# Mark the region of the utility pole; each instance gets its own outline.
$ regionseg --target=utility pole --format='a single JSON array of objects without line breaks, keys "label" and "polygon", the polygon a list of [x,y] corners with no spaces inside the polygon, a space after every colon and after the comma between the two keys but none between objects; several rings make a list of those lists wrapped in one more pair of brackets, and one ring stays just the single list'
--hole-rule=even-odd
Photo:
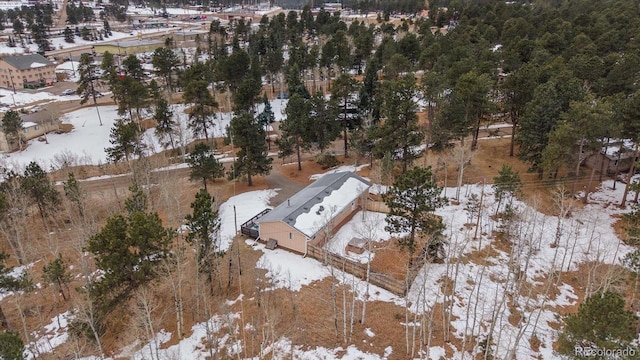
[{"label": "utility pole", "polygon": [[[8,70],[9,72],[11,83],[14,95],[15,93],[16,95],[16,91],[14,82],[13,77],[12,70],[9,68]],[[15,105],[15,99],[14,101],[14,107]]]}]

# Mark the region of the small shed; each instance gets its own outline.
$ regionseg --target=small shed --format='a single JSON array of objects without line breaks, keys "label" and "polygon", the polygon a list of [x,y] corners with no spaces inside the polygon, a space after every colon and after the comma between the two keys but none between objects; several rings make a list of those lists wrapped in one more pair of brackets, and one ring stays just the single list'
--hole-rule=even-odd
[{"label": "small shed", "polygon": [[345,249],[347,252],[351,252],[356,254],[360,254],[364,253],[365,250],[368,245],[368,241],[364,239],[357,237],[353,237],[348,243]]}]

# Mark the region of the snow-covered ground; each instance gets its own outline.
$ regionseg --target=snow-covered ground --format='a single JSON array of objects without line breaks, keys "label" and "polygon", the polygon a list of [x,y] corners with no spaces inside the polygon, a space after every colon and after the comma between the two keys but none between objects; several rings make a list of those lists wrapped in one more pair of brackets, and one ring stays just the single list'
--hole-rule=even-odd
[{"label": "snow-covered ground", "polygon": [[[47,142],[32,140],[24,151],[5,154],[0,162],[11,169],[23,169],[30,161],[36,161],[45,169],[56,169],[68,165],[99,165],[107,162],[107,154],[105,149],[111,146],[109,139],[110,131],[115,121],[119,117],[116,106],[100,106],[97,111],[93,106],[77,110],[64,115],[60,120],[64,123],[72,124],[74,128],[71,132],[64,134],[47,134]],[[185,105],[177,104],[172,106],[174,117],[178,125],[178,133],[174,138],[177,146],[186,145],[196,139],[188,127],[188,116],[185,112]],[[44,100],[68,100],[76,96],[56,96],[46,92],[20,93],[14,96],[16,103],[24,104]],[[217,113],[214,125],[209,128],[209,136],[222,137],[226,135],[226,129],[232,117],[232,113]],[[148,129],[143,136],[143,141],[149,153],[158,153],[164,149],[159,140],[155,135],[154,129]],[[4,96],[4,103],[8,97],[11,101],[13,93],[7,90],[0,89],[0,97]],[[280,109],[281,100],[271,100],[273,109]],[[103,125],[99,126],[98,110]],[[233,159],[219,159],[222,163]]]},{"label": "snow-covered ground", "polygon": [[[514,326],[508,319],[509,312],[503,299],[515,290],[508,263],[518,266],[531,283],[542,286],[548,274],[558,271],[575,270],[579,264],[594,260],[617,265],[630,248],[620,243],[612,228],[613,216],[621,212],[614,204],[621,197],[622,185],[612,190],[612,183],[606,182],[590,198],[592,203],[581,209],[572,209],[571,216],[566,219],[545,215],[517,200],[513,201],[521,220],[518,229],[518,240],[509,253],[496,249],[495,254],[481,264],[459,258],[492,245],[492,232],[497,231],[499,224],[490,218],[497,204],[490,186],[469,185],[461,193],[460,204],[444,206],[437,211],[447,226],[446,234],[450,242],[447,261],[442,264],[427,264],[420,270],[405,300],[382,289],[365,283],[337,270],[331,270],[317,261],[282,249],[270,250],[248,238],[246,243],[263,252],[257,264],[259,268],[266,269],[271,289],[286,288],[295,291],[333,274],[340,281],[353,287],[359,299],[391,302],[401,306],[407,305],[418,321],[421,314],[428,314],[436,303],[442,303],[447,295],[453,300],[451,325],[455,336],[462,338],[465,333],[482,339],[493,328],[494,354],[498,357],[556,359],[552,346],[558,334],[553,326],[558,321],[555,307],[574,304],[577,298],[575,291],[568,283],[557,282],[557,295],[522,296],[520,301],[509,304],[522,313],[524,321]],[[233,322],[238,314],[217,314],[206,322],[194,325],[190,336],[169,347],[160,347],[172,337],[166,330],[160,330],[156,336],[145,343],[136,342],[118,355],[136,359],[149,358],[151,352],[161,354],[160,358],[197,359],[207,356],[201,344],[205,340],[207,327],[215,332],[220,331],[222,321]],[[235,195],[220,206],[222,248],[227,248],[237,226],[265,208],[276,190],[261,190]],[[395,351],[390,347],[382,354],[369,353],[355,345],[344,348],[329,349],[320,347],[303,350],[284,337],[264,349],[275,358],[284,357],[323,359],[386,359]],[[345,239],[370,235],[382,240],[392,235],[384,231],[384,214],[360,212],[339,230],[328,246],[332,250],[343,254]],[[464,209],[472,194],[480,195],[484,191],[485,216],[480,219],[481,230],[477,239],[473,239],[474,229],[464,226],[469,220]],[[50,325],[29,348],[43,352],[52,350],[37,344],[59,344],[66,337],[62,320],[59,326]],[[229,354],[237,353],[243,344],[224,331],[216,350],[226,349]],[[445,355],[445,348],[433,347],[424,356],[436,360]],[[445,276],[453,280],[453,294],[443,294],[442,280]],[[542,342],[539,351],[532,351],[529,341],[534,334]],[[454,348],[454,359],[470,358],[470,354]],[[364,334],[375,342],[377,335],[369,329]],[[446,189],[450,195],[455,189]]]}]

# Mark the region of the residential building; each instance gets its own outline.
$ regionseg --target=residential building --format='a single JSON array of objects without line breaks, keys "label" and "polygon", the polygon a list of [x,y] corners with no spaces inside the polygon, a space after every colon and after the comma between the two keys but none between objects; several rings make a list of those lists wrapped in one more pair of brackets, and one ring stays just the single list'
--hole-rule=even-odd
[{"label": "residential building", "polygon": [[[321,246],[345,223],[358,211],[365,207],[370,186],[369,182],[352,172],[340,172],[325,175],[306,187],[278,206],[255,221],[258,226],[259,238],[264,241],[274,243],[281,247],[301,253],[306,254],[308,244]],[[252,228],[255,224],[250,224]]]},{"label": "residential building", "polygon": [[55,64],[39,54],[29,54],[25,55],[7,56],[0,60],[0,87],[11,89],[34,88],[50,85],[55,81]]},{"label": "residential building", "polygon": [[612,176],[629,171],[633,162],[639,160],[634,158],[634,143],[629,140],[624,140],[612,139],[606,147],[605,147],[598,153],[590,155],[585,159],[585,165],[590,168],[594,168],[598,171],[603,171],[603,173]]},{"label": "residential building", "polygon": [[[23,122],[23,131],[21,135],[24,142],[40,137],[50,132],[58,131],[60,127],[60,120],[52,120],[50,121],[44,121],[43,123],[39,123],[31,122],[27,121]],[[3,131],[0,131],[0,152],[9,152],[13,150],[19,146],[16,144],[11,145]]]}]

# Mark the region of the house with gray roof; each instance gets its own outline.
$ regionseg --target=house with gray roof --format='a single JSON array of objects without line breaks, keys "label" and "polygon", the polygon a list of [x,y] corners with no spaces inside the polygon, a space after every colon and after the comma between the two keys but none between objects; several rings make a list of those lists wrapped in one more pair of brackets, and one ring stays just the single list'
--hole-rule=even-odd
[{"label": "house with gray roof", "polygon": [[39,54],[27,54],[25,55],[7,56],[0,59],[0,87],[11,89],[34,88],[49,85],[55,82],[55,65],[43,56]]},{"label": "house with gray roof", "polygon": [[364,207],[371,184],[361,177],[351,172],[339,172],[324,175],[260,218],[256,220],[260,239],[297,252],[306,254],[308,243],[320,246],[358,211]]}]

